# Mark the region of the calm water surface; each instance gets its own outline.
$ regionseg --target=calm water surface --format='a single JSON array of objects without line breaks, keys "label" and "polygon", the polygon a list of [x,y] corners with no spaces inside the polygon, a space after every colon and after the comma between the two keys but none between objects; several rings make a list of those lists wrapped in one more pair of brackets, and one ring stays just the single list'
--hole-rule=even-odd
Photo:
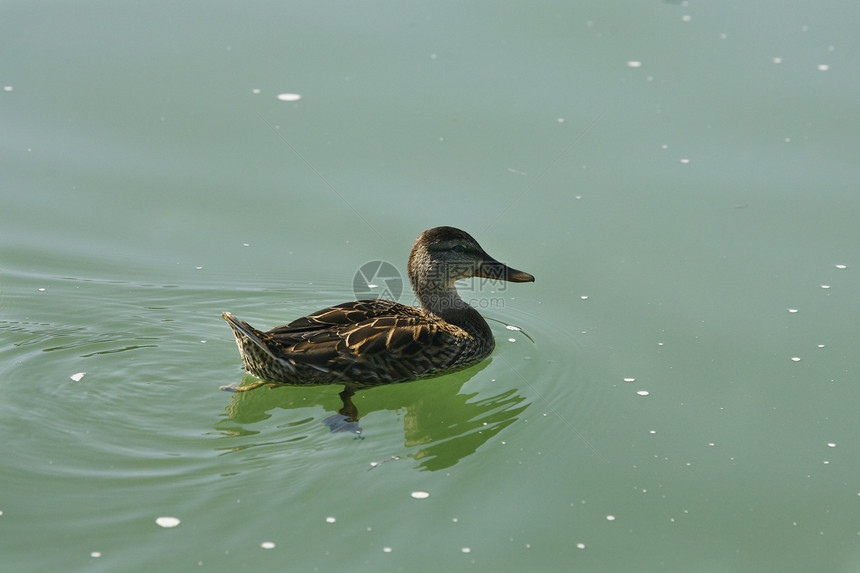
[{"label": "calm water surface", "polygon": [[[1,86],[0,334],[2,458],[0,545],[3,571],[361,571],[860,571],[860,442],[857,327],[860,316],[857,76],[856,4],[655,2],[316,4],[145,3],[5,4],[0,18]],[[223,310],[265,329],[353,297],[353,275],[367,261],[389,261],[403,273],[409,248],[420,230],[443,224],[467,229],[494,256],[536,276],[535,284],[473,285],[467,290],[493,327],[498,348],[488,361],[449,376],[358,392],[359,430],[332,432],[341,387],[263,389],[235,395],[218,388],[247,382]]]}]

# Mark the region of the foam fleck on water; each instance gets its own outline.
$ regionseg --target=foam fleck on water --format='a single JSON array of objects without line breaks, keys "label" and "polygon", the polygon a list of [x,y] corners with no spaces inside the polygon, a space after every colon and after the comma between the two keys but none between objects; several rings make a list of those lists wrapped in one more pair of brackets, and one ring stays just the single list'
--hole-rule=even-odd
[{"label": "foam fleck on water", "polygon": [[175,517],[163,516],[165,517],[158,517],[156,520],[156,524],[164,528],[172,528],[178,526],[181,520]]}]

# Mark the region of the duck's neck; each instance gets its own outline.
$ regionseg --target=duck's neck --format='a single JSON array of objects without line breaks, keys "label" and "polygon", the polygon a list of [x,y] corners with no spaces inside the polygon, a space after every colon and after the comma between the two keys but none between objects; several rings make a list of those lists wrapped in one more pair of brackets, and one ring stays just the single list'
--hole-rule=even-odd
[{"label": "duck's neck", "polygon": [[454,285],[445,285],[430,283],[425,283],[420,285],[414,285],[416,295],[423,309],[453,324],[457,324],[470,307],[466,302],[461,299]]},{"label": "duck's neck", "polygon": [[461,299],[454,285],[431,284],[425,283],[421,285],[414,285],[416,295],[423,310],[465,330],[471,334],[485,338],[491,335],[489,326],[480,314],[466,302]]}]

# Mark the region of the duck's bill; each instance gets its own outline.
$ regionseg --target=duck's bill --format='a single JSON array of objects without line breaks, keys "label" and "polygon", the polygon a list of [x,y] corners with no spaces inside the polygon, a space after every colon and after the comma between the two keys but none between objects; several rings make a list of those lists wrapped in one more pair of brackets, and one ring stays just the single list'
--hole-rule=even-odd
[{"label": "duck's bill", "polygon": [[475,276],[484,278],[502,280],[513,282],[534,282],[534,276],[528,273],[514,269],[494,259],[487,257],[481,264],[477,270]]}]

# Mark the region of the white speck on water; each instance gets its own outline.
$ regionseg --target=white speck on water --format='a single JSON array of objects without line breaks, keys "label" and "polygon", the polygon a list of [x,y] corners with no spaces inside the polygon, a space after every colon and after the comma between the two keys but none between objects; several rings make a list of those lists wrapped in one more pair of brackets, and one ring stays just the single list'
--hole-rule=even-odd
[{"label": "white speck on water", "polygon": [[727,35],[726,33],[722,33],[719,35],[720,39],[724,40],[727,39]]},{"label": "white speck on water", "polygon": [[266,549],[272,549],[276,547],[276,543],[269,541],[265,541],[260,544],[261,548]]},{"label": "white speck on water", "polygon": [[650,394],[649,391],[643,390],[639,390],[641,391],[637,391],[637,395],[642,396],[647,396]]},{"label": "white speck on water", "polygon": [[819,64],[816,68],[820,71],[828,71],[830,67],[829,65],[825,64]]},{"label": "white speck on water", "polygon": [[472,550],[468,547],[463,547],[462,549],[461,547],[461,552],[464,553],[470,553],[471,551]]},{"label": "white speck on water", "polygon": [[789,308],[788,311],[790,313],[797,313],[798,311],[798,309],[793,308]]},{"label": "white speck on water", "polygon": [[827,446],[831,448],[835,448],[836,447],[836,443],[831,442],[826,444],[828,445]]},{"label": "white speck on water", "polygon": [[633,68],[639,68],[643,65],[641,61],[627,61],[627,66]]},{"label": "white speck on water", "polygon": [[651,430],[650,429],[649,434],[653,434],[652,435],[657,433],[656,430]]},{"label": "white speck on water", "polygon": [[180,520],[178,518],[165,516],[166,517],[159,517],[155,520],[156,524],[164,528],[172,528],[177,526],[180,524]]},{"label": "white speck on water", "polygon": [[375,284],[367,284],[368,288],[372,288],[370,289],[376,288],[379,286]]},{"label": "white speck on water", "polygon": [[392,548],[390,547],[383,547],[383,552],[387,553],[391,553],[392,552]]},{"label": "white speck on water", "polygon": [[250,247],[250,244],[248,243],[243,243],[243,246],[246,247]]},{"label": "white speck on water", "polygon": [[424,491],[414,491],[410,494],[412,498],[419,499],[425,499],[429,497],[431,493]]},{"label": "white speck on water", "polygon": [[830,289],[830,285],[820,285],[822,289]]},{"label": "white speck on water", "polygon": [[634,382],[635,380],[635,378],[631,377],[627,377],[622,380],[625,382]]},{"label": "white speck on water", "polygon": [[684,22],[689,22],[692,20],[692,16],[690,15],[682,15],[681,20]]},{"label": "white speck on water", "polygon": [[513,343],[517,341],[516,340],[515,338],[509,338],[508,341],[509,342]]},{"label": "white speck on water", "polygon": [[83,372],[79,372],[70,376],[71,380],[75,381],[76,382],[80,381],[85,375],[87,373]]},{"label": "white speck on water", "polygon": [[820,348],[825,348],[826,345],[822,344],[818,344],[817,347]]},{"label": "white speck on water", "polygon": [[281,101],[290,102],[294,102],[299,100],[303,97],[299,94],[291,93],[282,93],[277,95],[277,99]]},{"label": "white speck on water", "polygon": [[195,269],[197,270],[201,270],[204,268],[201,266],[196,266]]},{"label": "white speck on water", "polygon": [[4,86],[4,91],[9,92],[13,91],[13,86]]},{"label": "white speck on water", "polygon": [[689,164],[690,162],[691,161],[687,158],[682,158],[681,160],[680,158],[680,163],[685,164]]},{"label": "white speck on water", "polygon": [[521,331],[521,328],[518,327],[513,325],[506,325],[506,329],[514,331]]},{"label": "white speck on water", "polygon": [[46,288],[42,287],[37,289],[39,290],[37,291],[41,292],[45,292],[46,290]]},{"label": "white speck on water", "polygon": [[792,357],[790,361],[797,362],[801,361],[801,358],[799,357]]},{"label": "white speck on water", "polygon": [[783,60],[782,59],[781,57],[774,57],[772,60],[774,64],[781,64]]},{"label": "white speck on water", "polygon": [[261,90],[258,88],[254,88],[253,90],[252,88],[252,93],[256,95],[261,93]]},{"label": "white speck on water", "polygon": [[579,298],[581,298],[581,300],[588,300],[589,297],[587,295],[583,295]]},{"label": "white speck on water", "polygon": [[102,553],[98,551],[93,551],[90,553],[90,557],[94,558],[98,558],[101,557]]},{"label": "white speck on water", "polygon": [[585,549],[585,547],[586,547],[584,543],[577,543],[576,546],[579,549]]},{"label": "white speck on water", "polygon": [[328,523],[334,523],[336,522],[336,518],[332,516],[329,516],[325,518],[325,521]]},{"label": "white speck on water", "polygon": [[456,523],[460,520],[456,517],[454,517],[453,519],[452,517],[452,522],[455,523]]},{"label": "white speck on water", "polygon": [[613,521],[617,518],[613,515],[607,515],[606,518],[607,521]]},{"label": "white speck on water", "polygon": [[565,119],[563,118],[557,118],[557,123],[562,124],[560,123],[564,123]]},{"label": "white speck on water", "polygon": [[847,267],[847,265],[841,264],[837,264],[836,263],[835,268],[842,270],[846,269]]}]

